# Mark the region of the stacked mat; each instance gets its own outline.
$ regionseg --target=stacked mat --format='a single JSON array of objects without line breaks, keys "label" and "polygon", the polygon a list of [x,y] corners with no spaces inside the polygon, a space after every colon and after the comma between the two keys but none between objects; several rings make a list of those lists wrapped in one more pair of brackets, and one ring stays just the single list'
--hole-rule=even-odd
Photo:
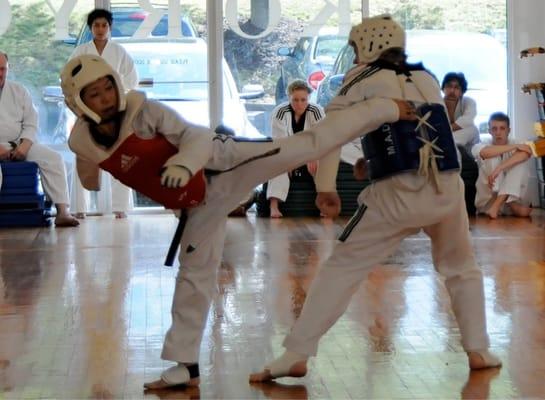
[{"label": "stacked mat", "polygon": [[0,190],[0,227],[25,227],[50,226],[50,203],[46,200],[44,195],[41,191],[37,164],[33,162],[20,161],[22,162],[0,162],[0,166],[3,178]]},{"label": "stacked mat", "polygon": [[[307,172],[306,165],[292,172],[290,180],[290,187],[288,195],[285,202],[279,204],[279,208],[283,215],[287,217],[308,216],[319,216],[320,214],[314,203],[316,195],[315,186],[312,176]],[[342,210],[341,215],[346,216],[350,216],[357,210],[357,197],[361,191],[369,184],[369,181],[358,181],[354,179],[352,165],[342,162],[340,162],[337,178],[337,188],[342,204]],[[257,214],[260,217],[270,217],[270,212],[269,203],[266,198],[267,184],[264,184],[262,190],[259,191],[256,204]]]},{"label": "stacked mat", "polygon": [[[280,210],[285,217],[308,216],[319,216],[319,212],[314,203],[316,195],[313,179],[304,166],[292,174],[290,188],[286,202],[279,204]],[[351,216],[358,209],[357,198],[360,193],[371,181],[357,181],[353,176],[353,166],[341,161],[337,177],[337,190],[342,202],[341,216]],[[459,147],[462,159],[461,177],[464,181],[466,209],[469,215],[475,215],[475,208],[474,204],[476,193],[476,181],[478,177],[478,166],[476,162],[463,148]],[[263,189],[258,192],[256,205],[258,217],[270,217],[269,203],[266,198],[267,184],[263,184]],[[545,193],[545,184],[542,189]]]}]

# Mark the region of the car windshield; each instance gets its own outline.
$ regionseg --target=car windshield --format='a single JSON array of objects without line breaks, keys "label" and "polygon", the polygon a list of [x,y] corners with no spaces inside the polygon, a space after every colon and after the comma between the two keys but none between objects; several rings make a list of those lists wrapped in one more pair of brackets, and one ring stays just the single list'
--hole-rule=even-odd
[{"label": "car windshield", "polygon": [[340,50],[346,43],[347,39],[345,37],[333,36],[322,36],[318,37],[314,53],[314,58],[319,62],[332,65]]},{"label": "car windshield", "polygon": [[354,62],[355,56],[354,50],[353,50],[352,46],[346,45],[343,50],[337,61],[337,63],[334,67],[334,74],[343,74],[347,72],[351,68],[355,66]]},{"label": "car windshield", "polygon": [[148,98],[160,100],[167,100],[190,101],[206,100],[208,96],[207,71],[206,58],[189,54],[181,55],[154,55],[132,54],[139,77],[142,84],[140,89],[146,91]]},{"label": "car windshield", "polygon": [[501,88],[505,89],[507,72],[506,51],[504,47],[494,39],[486,35],[467,33],[442,32],[412,33],[408,30],[407,44],[408,62],[423,62],[425,67],[436,75],[440,81],[446,73],[453,71],[460,71],[464,73],[468,81],[469,89],[478,90],[493,88]]}]

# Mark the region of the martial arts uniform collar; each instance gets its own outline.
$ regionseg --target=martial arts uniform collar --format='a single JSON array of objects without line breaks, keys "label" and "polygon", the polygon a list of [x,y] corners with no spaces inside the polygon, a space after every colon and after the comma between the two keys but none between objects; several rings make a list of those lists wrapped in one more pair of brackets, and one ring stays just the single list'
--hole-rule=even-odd
[{"label": "martial arts uniform collar", "polygon": [[306,118],[306,114],[308,110],[308,105],[307,107],[303,113],[298,121],[295,120],[295,112],[292,107],[290,103],[289,105],[289,109],[291,113],[291,118],[292,130],[294,134],[304,130],[305,122]]}]

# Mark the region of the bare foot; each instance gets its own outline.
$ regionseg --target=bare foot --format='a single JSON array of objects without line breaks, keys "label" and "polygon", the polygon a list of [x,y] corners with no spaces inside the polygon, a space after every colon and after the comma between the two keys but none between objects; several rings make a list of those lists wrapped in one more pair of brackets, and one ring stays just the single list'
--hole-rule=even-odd
[{"label": "bare foot", "polygon": [[487,368],[489,369],[471,370],[469,374],[468,379],[461,392],[461,399],[488,399],[490,392],[490,383],[500,372],[500,368]]},{"label": "bare foot", "polygon": [[277,378],[286,377],[295,377],[297,378],[306,376],[307,371],[306,360],[302,360],[294,363],[289,368],[287,372],[276,372],[272,374],[270,369],[266,368],[260,373],[251,374],[249,378],[249,383],[265,382],[273,380]]},{"label": "bare foot", "polygon": [[121,211],[114,211],[115,218],[118,219],[123,219],[127,218],[127,214],[125,212]]},{"label": "bare foot", "polygon": [[498,215],[498,210],[494,208],[490,208],[490,209],[486,211],[486,213],[489,217],[489,218],[493,219],[497,219]]},{"label": "bare foot", "polygon": [[82,212],[79,212],[74,214],[75,218],[80,219],[84,219],[86,218],[86,214]]},{"label": "bare foot", "polygon": [[55,219],[55,226],[60,227],[75,227],[79,225],[80,224],[78,220],[73,216],[69,214],[65,215],[57,215]]},{"label": "bare foot", "polygon": [[525,217],[523,218],[529,217],[532,211],[532,206],[528,207],[516,202],[510,202],[512,203],[508,203],[508,205],[513,212],[515,216],[520,217]]},{"label": "bare foot", "polygon": [[282,218],[283,216],[283,214],[278,210],[280,209],[275,208],[271,208],[270,213],[270,218]]},{"label": "bare foot", "polygon": [[501,360],[495,355],[486,350],[480,351],[472,351],[467,353],[469,365],[470,369],[475,370],[483,369],[488,368],[497,368],[502,366]]}]

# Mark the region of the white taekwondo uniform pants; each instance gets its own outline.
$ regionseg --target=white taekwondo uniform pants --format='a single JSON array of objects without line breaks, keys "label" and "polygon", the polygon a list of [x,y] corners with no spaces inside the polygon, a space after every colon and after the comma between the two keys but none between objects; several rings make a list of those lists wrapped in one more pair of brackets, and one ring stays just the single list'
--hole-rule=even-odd
[{"label": "white taekwondo uniform pants", "polygon": [[69,205],[67,178],[64,162],[60,154],[44,145],[37,143],[33,143],[27,155],[26,161],[35,162],[38,166],[40,173],[43,190],[54,204],[64,204]]},{"label": "white taekwondo uniform pants", "polygon": [[432,184],[426,183],[426,179],[413,173],[406,173],[382,180],[366,188],[360,195],[360,207],[347,225],[331,256],[320,268],[311,286],[302,311],[291,332],[284,341],[284,345],[288,350],[311,356],[316,355],[319,340],[345,311],[353,294],[360,286],[371,267],[382,262],[395,251],[403,238],[418,233],[422,228],[431,240],[433,265],[444,278],[461,334],[465,351],[489,348],[489,342],[486,327],[483,282],[482,273],[476,263],[472,247],[464,198],[464,187],[457,171],[440,173],[443,194],[438,194]]}]

